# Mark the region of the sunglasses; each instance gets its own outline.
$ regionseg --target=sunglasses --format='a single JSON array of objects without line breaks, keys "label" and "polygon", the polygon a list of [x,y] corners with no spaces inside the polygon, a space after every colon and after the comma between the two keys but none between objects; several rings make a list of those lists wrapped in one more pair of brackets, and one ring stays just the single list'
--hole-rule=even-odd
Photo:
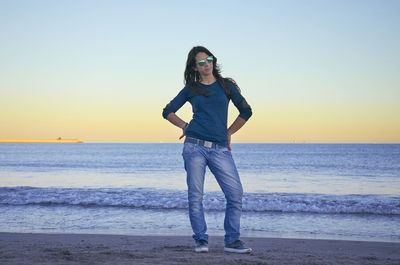
[{"label": "sunglasses", "polygon": [[213,56],[210,56],[208,57],[204,60],[204,59],[197,62],[198,65],[200,66],[204,66],[205,64],[205,60],[209,63],[212,63],[213,61]]}]

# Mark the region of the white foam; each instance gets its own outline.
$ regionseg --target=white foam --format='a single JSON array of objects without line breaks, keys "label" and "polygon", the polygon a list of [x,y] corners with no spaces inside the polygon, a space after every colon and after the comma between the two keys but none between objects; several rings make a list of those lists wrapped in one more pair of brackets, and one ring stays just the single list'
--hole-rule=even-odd
[{"label": "white foam", "polygon": [[[44,188],[22,187],[2,187],[0,191],[0,205],[20,206],[25,205],[37,205],[48,206],[57,205],[95,207],[125,207],[166,210],[171,209],[187,209],[187,191],[175,190],[145,189],[94,188],[89,189],[83,188]],[[243,211],[266,212],[294,212],[336,214],[364,214],[387,215],[400,215],[400,196],[376,195],[339,195],[272,193],[245,193],[243,200]],[[204,197],[204,206],[205,210],[224,211],[226,202],[222,192],[207,192]]]}]

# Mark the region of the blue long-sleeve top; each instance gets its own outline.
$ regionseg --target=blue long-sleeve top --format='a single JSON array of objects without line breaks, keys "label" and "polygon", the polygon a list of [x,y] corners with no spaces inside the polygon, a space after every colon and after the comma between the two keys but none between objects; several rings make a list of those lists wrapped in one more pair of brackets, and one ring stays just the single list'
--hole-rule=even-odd
[{"label": "blue long-sleeve top", "polygon": [[236,86],[229,82],[225,83],[230,89],[230,95],[227,96],[222,86],[217,81],[209,85],[203,85],[205,90],[211,94],[211,96],[197,95],[192,94],[189,87],[185,86],[178,94],[164,109],[162,115],[166,119],[169,114],[177,111],[188,101],[191,103],[193,112],[193,117],[186,130],[186,136],[208,141],[216,142],[222,145],[226,146],[228,141],[227,134],[227,121],[229,100],[231,99],[234,104],[239,111],[239,117],[248,120],[252,114],[251,108],[239,91]]}]

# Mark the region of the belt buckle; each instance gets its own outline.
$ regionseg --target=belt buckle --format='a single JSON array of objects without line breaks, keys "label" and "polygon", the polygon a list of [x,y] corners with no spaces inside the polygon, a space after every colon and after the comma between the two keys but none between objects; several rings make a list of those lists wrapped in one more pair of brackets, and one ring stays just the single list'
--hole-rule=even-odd
[{"label": "belt buckle", "polygon": [[204,141],[204,147],[211,148],[212,146],[212,142],[206,141]]}]

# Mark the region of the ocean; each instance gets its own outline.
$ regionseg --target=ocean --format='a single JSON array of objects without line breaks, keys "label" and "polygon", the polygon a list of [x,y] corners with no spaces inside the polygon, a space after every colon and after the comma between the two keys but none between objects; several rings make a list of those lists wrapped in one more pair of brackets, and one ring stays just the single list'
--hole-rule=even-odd
[{"label": "ocean", "polygon": [[[5,143],[0,145],[0,232],[84,233],[143,235],[192,235],[188,214],[186,178],[181,154],[183,145],[169,143],[142,143],[17,144]],[[244,188],[243,211],[241,222],[241,236],[291,238],[331,239],[394,242],[400,242],[400,144],[234,144],[232,151]],[[225,205],[225,198],[213,176],[208,170],[206,174],[204,204],[209,235],[224,235],[223,224]]]}]

